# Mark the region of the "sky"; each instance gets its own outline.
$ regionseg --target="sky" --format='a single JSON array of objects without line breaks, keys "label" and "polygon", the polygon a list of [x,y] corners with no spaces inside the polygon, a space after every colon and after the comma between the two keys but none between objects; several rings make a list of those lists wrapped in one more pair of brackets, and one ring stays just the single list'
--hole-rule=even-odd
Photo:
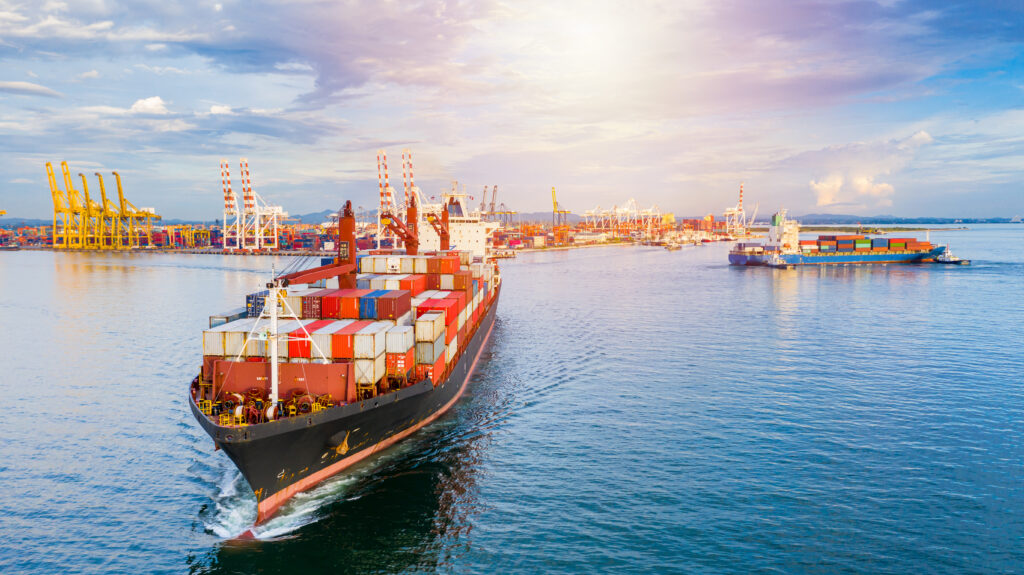
[{"label": "sky", "polygon": [[44,163],[68,161],[73,174],[86,173],[95,194],[95,172],[120,172],[128,199],[171,218],[212,220],[223,210],[219,161],[229,159],[237,189],[239,158],[248,158],[254,190],[294,215],[336,208],[348,199],[369,209],[377,204],[377,149],[387,150],[393,186],[401,191],[401,150],[412,150],[415,184],[435,196],[458,180],[477,203],[484,186],[499,185],[498,202],[521,212],[550,211],[553,186],[563,207],[574,212],[635,202],[680,215],[719,214],[734,203],[743,182],[747,207],[758,203],[761,216],[784,206],[793,214],[834,213],[869,215],[995,217],[1024,214],[1024,4],[1019,0],[956,2],[801,0],[626,1],[341,1],[81,1],[0,0],[0,209],[13,216],[48,218],[53,211]]}]

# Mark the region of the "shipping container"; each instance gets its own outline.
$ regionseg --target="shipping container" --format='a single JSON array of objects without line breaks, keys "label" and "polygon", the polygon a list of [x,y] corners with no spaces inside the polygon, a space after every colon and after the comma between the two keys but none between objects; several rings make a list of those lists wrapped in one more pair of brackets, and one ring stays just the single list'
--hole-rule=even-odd
[{"label": "shipping container", "polygon": [[373,266],[373,273],[378,274],[384,274],[388,273],[388,256],[375,256]]},{"label": "shipping container", "polygon": [[314,360],[324,360],[329,361],[334,358],[332,347],[333,335],[341,329],[356,320],[345,319],[343,320],[334,320],[329,323],[311,331],[312,338],[311,353],[310,357]]},{"label": "shipping container", "polygon": [[440,280],[439,284],[441,290],[454,290],[454,275],[450,274],[440,274]]},{"label": "shipping container", "polygon": [[451,364],[457,356],[459,339],[457,335],[452,341],[452,342],[446,346],[446,363]]},{"label": "shipping container", "polygon": [[444,335],[445,323],[445,315],[443,311],[433,311],[422,315],[415,321],[415,329],[416,341],[431,342]]},{"label": "shipping container", "polygon": [[311,334],[315,331],[334,323],[335,320],[328,319],[326,320],[320,319],[301,326],[297,329],[289,333],[287,344],[289,348],[288,355],[289,358],[311,358]]},{"label": "shipping container", "polygon": [[401,280],[405,279],[410,274],[392,274],[385,277],[385,283],[382,289],[393,290],[401,290]]},{"label": "shipping container", "polygon": [[374,273],[374,261],[376,256],[366,256],[359,256],[358,259],[359,268],[359,272],[366,274]]},{"label": "shipping container", "polygon": [[423,342],[417,341],[415,346],[416,350],[416,364],[433,364],[438,358],[443,356],[446,345],[445,340],[445,336],[442,332],[441,336],[432,342]]},{"label": "shipping container", "polygon": [[373,359],[385,352],[386,332],[392,326],[388,323],[382,322],[374,322],[358,331],[354,336],[354,357],[357,359]]},{"label": "shipping container", "polygon": [[415,297],[426,291],[426,276],[421,274],[411,274],[405,276],[399,283],[398,287],[394,289],[400,289],[409,291],[413,297]]},{"label": "shipping container", "polygon": [[358,359],[354,360],[356,382],[362,384],[373,384],[378,382],[386,376],[386,359],[384,353],[375,358],[363,359]]},{"label": "shipping container", "polygon": [[372,282],[375,278],[380,277],[376,274],[361,274],[361,277],[357,277],[356,289],[365,290],[373,290]]},{"label": "shipping container", "polygon": [[347,320],[351,322],[340,327],[331,334],[331,348],[332,358],[337,359],[350,359],[354,357],[354,338],[355,334],[375,322],[367,320]]},{"label": "shipping container", "polygon": [[388,375],[402,377],[406,376],[415,368],[415,349],[411,348],[406,351],[399,353],[386,353],[386,371]]},{"label": "shipping container", "polygon": [[258,317],[261,313],[264,306],[266,297],[269,295],[269,289],[246,295],[246,305],[248,317]]},{"label": "shipping container", "polygon": [[414,323],[414,315],[411,310],[398,318],[394,320],[395,326],[408,326],[412,327]]},{"label": "shipping container", "polygon": [[889,240],[885,238],[876,238],[871,240],[871,245],[874,249],[874,247],[887,247],[889,243]]},{"label": "shipping container", "polygon": [[209,317],[209,328],[212,328],[247,317],[247,307],[241,307],[217,314],[213,315]]},{"label": "shipping container", "polygon": [[377,319],[388,319],[395,320],[407,313],[411,312],[411,293],[406,290],[391,290],[381,293],[377,298],[376,308]]},{"label": "shipping container", "polygon": [[434,364],[417,364],[416,369],[416,380],[421,381],[424,379],[430,379],[435,386],[441,381],[446,368],[445,358],[443,353]]},{"label": "shipping container", "polygon": [[334,289],[323,289],[302,297],[302,319],[321,318],[326,316],[322,316],[322,298],[337,291],[339,291]]},{"label": "shipping container", "polygon": [[413,327],[409,326],[396,326],[388,329],[386,333],[385,342],[385,351],[388,353],[404,353],[413,347],[415,343],[415,331]]},{"label": "shipping container", "polygon": [[[245,357],[248,356],[245,343],[249,335],[258,324],[265,328],[269,326],[269,320],[257,318],[244,318],[224,325],[224,356],[231,358]],[[259,351],[256,346],[252,346],[254,352]]]}]

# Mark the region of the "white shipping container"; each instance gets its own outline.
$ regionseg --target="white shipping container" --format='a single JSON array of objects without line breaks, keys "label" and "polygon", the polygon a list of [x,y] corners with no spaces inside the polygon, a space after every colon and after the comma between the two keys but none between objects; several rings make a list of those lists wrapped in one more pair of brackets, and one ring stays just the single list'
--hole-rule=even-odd
[{"label": "white shipping container", "polygon": [[466,310],[464,307],[458,314],[457,325],[458,329],[462,329],[465,325],[467,317]]},{"label": "white shipping container", "polygon": [[431,365],[437,361],[441,354],[445,352],[445,337],[442,332],[441,336],[432,342],[416,342],[416,364]]},{"label": "white shipping container", "polygon": [[415,325],[416,341],[423,342],[431,342],[437,339],[439,335],[443,337],[445,326],[445,312],[428,312],[417,319]]},{"label": "white shipping container", "polygon": [[374,256],[373,269],[373,273],[380,274],[387,273],[387,258],[384,256]]},{"label": "white shipping container", "polygon": [[411,312],[414,318],[418,307],[429,298],[418,296],[411,299]]},{"label": "white shipping container", "polygon": [[446,350],[446,363],[451,364],[455,357],[456,353],[458,350],[458,336],[456,335],[452,340],[448,346]]},{"label": "white shipping container", "polygon": [[386,334],[386,342],[385,347],[386,353],[406,353],[415,343],[415,332],[413,327],[409,326],[396,326],[389,329]]},{"label": "white shipping container", "polygon": [[396,274],[387,276],[385,283],[385,287],[380,289],[395,290],[400,290],[400,280],[406,279],[409,274]]},{"label": "white shipping container", "polygon": [[401,256],[386,256],[386,273],[392,274],[401,273]]},{"label": "white shipping container", "polygon": [[472,264],[473,258],[472,252],[467,250],[463,250],[458,252],[460,260],[460,264],[463,266],[468,266]]},{"label": "white shipping container", "polygon": [[414,269],[413,273],[418,274],[428,274],[428,261],[427,256],[415,256],[414,265]]},{"label": "white shipping container", "polygon": [[[233,357],[245,355],[245,342],[250,332],[261,318],[248,318],[231,323],[231,329],[225,330],[224,347],[224,355]],[[269,323],[264,319],[264,324]]]},{"label": "white shipping container", "polygon": [[354,362],[354,370],[357,383],[372,384],[378,382],[385,376],[386,366],[386,355],[382,352],[378,357],[370,359],[356,359]]},{"label": "white shipping container", "polygon": [[404,274],[411,274],[415,273],[415,256],[402,256],[401,259],[400,272]]},{"label": "white shipping container", "polygon": [[373,277],[370,281],[370,285],[369,289],[375,290],[379,290],[388,289],[384,286],[386,286],[387,280],[389,276],[385,274],[381,274]]},{"label": "white shipping container", "polygon": [[412,311],[410,311],[403,315],[398,318],[394,323],[398,326],[413,326],[413,318],[415,317]]},{"label": "white shipping container", "polygon": [[481,263],[473,263],[470,266],[471,276],[475,279],[484,277],[483,276],[485,264]]},{"label": "white shipping container", "polygon": [[204,356],[224,356],[224,331],[216,329],[203,331],[202,346]]},{"label": "white shipping container", "polygon": [[374,262],[375,256],[366,256],[359,259],[359,272],[366,274],[374,272],[374,268],[375,264]]},{"label": "white shipping container", "polygon": [[439,293],[438,290],[427,290],[420,293],[418,297],[425,299],[437,299],[435,295]]},{"label": "white shipping container", "polygon": [[454,275],[450,274],[440,274],[440,286],[441,290],[454,290]]},{"label": "white shipping container", "polygon": [[354,351],[354,357],[364,359],[372,359],[385,352],[385,339],[387,330],[393,325],[389,322],[375,322],[360,330],[355,334],[353,339]]}]

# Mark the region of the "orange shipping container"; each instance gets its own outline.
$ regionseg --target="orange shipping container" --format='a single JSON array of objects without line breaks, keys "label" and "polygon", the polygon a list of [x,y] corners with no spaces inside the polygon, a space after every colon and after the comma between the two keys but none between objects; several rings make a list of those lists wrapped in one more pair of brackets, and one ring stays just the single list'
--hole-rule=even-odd
[{"label": "orange shipping container", "polygon": [[327,320],[318,320],[294,331],[290,332],[288,340],[288,356],[291,358],[311,358],[311,342],[309,334],[334,322],[328,318]]},{"label": "orange shipping container", "polygon": [[399,281],[400,289],[410,291],[412,296],[415,297],[427,289],[427,276],[422,274],[412,274]]},{"label": "orange shipping container", "polygon": [[411,347],[406,353],[386,353],[386,369],[388,375],[401,376],[407,375],[415,366],[415,347]]},{"label": "orange shipping container", "polygon": [[331,347],[332,357],[335,359],[350,359],[354,357],[354,334],[374,322],[371,320],[360,320],[351,323],[332,334]]},{"label": "orange shipping container", "polygon": [[416,378],[418,382],[424,379],[430,379],[435,386],[440,382],[445,370],[446,362],[446,358],[443,352],[437,361],[432,365],[417,364],[416,369]]}]

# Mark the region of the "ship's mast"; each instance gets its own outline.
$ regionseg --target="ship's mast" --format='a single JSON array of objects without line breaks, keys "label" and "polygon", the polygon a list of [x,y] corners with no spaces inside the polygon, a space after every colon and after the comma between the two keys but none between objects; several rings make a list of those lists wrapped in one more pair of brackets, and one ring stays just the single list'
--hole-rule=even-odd
[{"label": "ship's mast", "polygon": [[265,307],[270,306],[270,319],[269,352],[271,359],[270,365],[271,371],[271,385],[270,400],[271,406],[276,406],[278,402],[279,381],[278,330],[278,293],[280,281],[275,277],[273,281],[268,284],[269,293]]}]

